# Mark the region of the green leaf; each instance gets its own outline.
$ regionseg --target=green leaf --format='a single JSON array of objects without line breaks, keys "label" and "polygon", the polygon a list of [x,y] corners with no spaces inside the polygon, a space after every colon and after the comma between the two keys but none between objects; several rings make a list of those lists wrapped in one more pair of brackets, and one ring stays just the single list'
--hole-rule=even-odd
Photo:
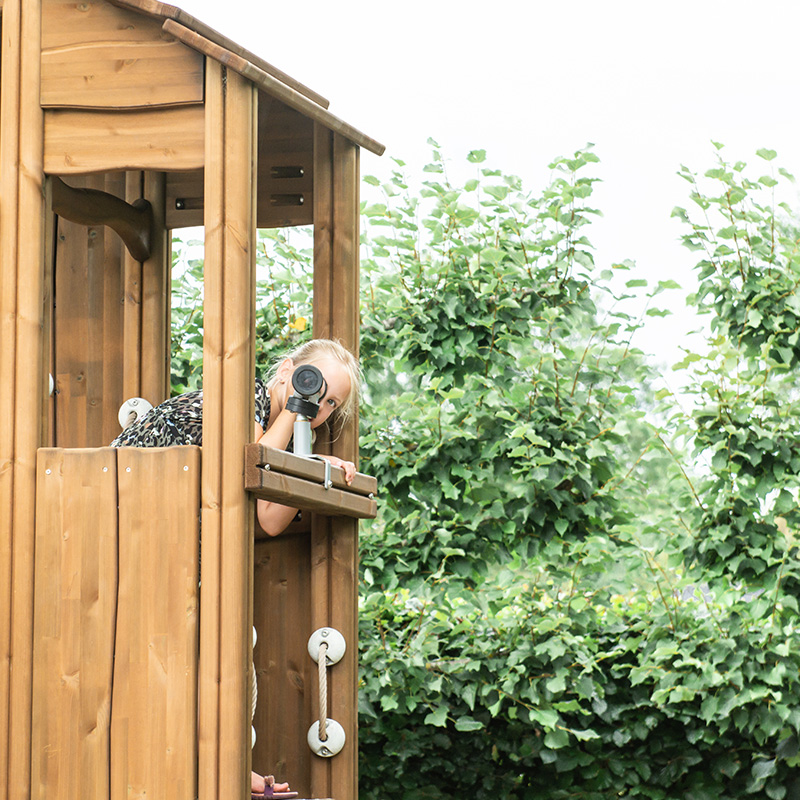
[{"label": "green leaf", "polygon": [[762,148],[758,150],[757,149],[756,154],[763,159],[769,161],[773,160],[777,156],[777,152],[774,150]]},{"label": "green leaf", "polygon": [[448,708],[444,705],[440,705],[433,711],[427,714],[424,719],[424,723],[427,725],[432,725],[436,727],[445,727],[447,723],[447,716]]}]

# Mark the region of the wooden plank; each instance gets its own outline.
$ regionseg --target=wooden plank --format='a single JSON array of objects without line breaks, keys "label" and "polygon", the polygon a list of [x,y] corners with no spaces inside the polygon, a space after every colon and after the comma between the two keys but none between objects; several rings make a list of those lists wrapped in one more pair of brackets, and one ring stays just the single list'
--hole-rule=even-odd
[{"label": "wooden plank", "polygon": [[[345,656],[330,672],[330,713],[345,729],[347,742],[342,752],[332,759],[312,761],[312,792],[342,798],[356,798],[358,773],[357,684],[358,680],[357,647],[358,528],[355,520],[339,517],[323,522],[315,515],[312,521],[312,617],[314,625],[330,624],[341,632],[348,646]],[[315,177],[315,223],[314,335],[337,338],[354,353],[358,354],[359,199],[358,188],[359,154],[357,147],[336,132],[328,135],[318,127],[315,131],[314,173]],[[357,436],[358,421],[356,413],[330,448],[334,455],[357,462],[358,452]]]},{"label": "wooden plank", "polygon": [[356,518],[374,518],[377,514],[376,500],[334,488],[326,489],[319,484],[288,475],[248,465],[245,472],[245,483],[247,490],[256,497],[303,509],[331,515],[338,514]]},{"label": "wooden plank", "polygon": [[[51,447],[55,445],[55,402],[54,335],[54,289],[56,218],[52,211],[52,189],[51,180],[45,179],[45,215],[43,297],[42,301],[43,327],[43,341],[45,350],[42,361],[42,378],[44,390],[42,398],[42,418],[41,425],[43,433],[42,445]],[[53,389],[51,393],[51,380]]]},{"label": "wooden plank", "polygon": [[[55,398],[55,442],[62,447],[106,446],[119,431],[117,412],[121,401],[124,366],[121,349],[122,313],[120,278],[123,247],[117,235],[102,226],[84,226],[59,218],[58,223],[55,274],[55,291],[58,301],[55,312],[54,366],[58,392]],[[124,195],[124,174],[71,178],[71,184],[108,192],[117,196]]]},{"label": "wooden plank", "polygon": [[142,197],[150,202],[154,211],[150,258],[142,264],[143,289],[142,294],[142,395],[155,405],[167,399],[170,391],[170,305],[171,243],[165,220],[165,173],[148,172],[144,174]]},{"label": "wooden plank", "polygon": [[249,672],[252,655],[252,586],[254,501],[243,489],[241,482],[242,447],[251,440],[254,401],[253,388],[255,364],[255,246],[257,94],[253,85],[228,69],[225,97],[225,118],[224,131],[226,167],[223,197],[226,215],[223,281],[223,320],[223,412],[221,422],[222,538],[225,543],[222,556],[221,631],[221,725],[220,796],[243,782],[248,787],[251,759],[249,712],[251,707]]},{"label": "wooden plank", "polygon": [[169,797],[178,800],[193,800],[196,794],[197,710],[197,655],[200,451],[196,446],[155,449],[122,448],[118,452],[119,516],[119,593],[114,660],[114,699],[111,716],[111,800],[133,797]]},{"label": "wooden plank", "polygon": [[215,43],[186,27],[168,19],[163,24],[164,31],[206,56],[237,72],[262,90],[317,122],[349,139],[354,144],[367,149],[380,156],[385,150],[385,146],[329,112],[297,91],[278,80],[245,58]]},{"label": "wooden plank", "polygon": [[[199,800],[218,800],[220,745],[220,616],[218,600],[221,592],[221,566],[220,475],[222,374],[220,369],[222,332],[221,305],[221,272],[224,255],[223,224],[224,140],[221,134],[224,117],[222,70],[217,64],[209,64],[206,74],[206,125],[208,167],[204,173],[206,203],[205,214],[205,267],[204,290],[207,304],[209,293],[217,302],[217,307],[206,306],[204,324],[204,428],[203,432],[204,450],[208,457],[203,462],[201,487],[203,551],[201,563],[201,608],[200,623],[198,780]],[[214,418],[214,425],[206,424]]]},{"label": "wooden plank", "polygon": [[11,646],[13,533],[15,385],[17,309],[16,264],[18,241],[19,178],[20,70],[21,3],[17,0],[9,0],[0,19],[3,37],[0,49],[0,159],[0,212],[0,343],[0,384],[7,389],[0,393],[0,710],[0,796],[9,797],[9,767],[10,689],[12,654]]},{"label": "wooden plank", "polygon": [[[332,517],[312,514],[311,546],[309,566],[310,574],[311,631],[324,627],[332,626],[331,607],[331,529]],[[334,797],[332,790],[332,782],[331,759],[312,757],[310,764],[311,797]],[[307,666],[307,679],[312,687],[318,667],[311,661]],[[318,708],[313,711],[308,721],[310,725],[319,718]],[[355,798],[354,790],[341,796],[347,798]],[[312,692],[315,699],[314,705],[318,707],[318,692]],[[343,756],[344,751],[334,757],[337,759]],[[346,640],[348,651],[352,643]],[[345,735],[349,737],[350,731],[345,730]],[[346,742],[346,747],[350,747],[350,742]]]},{"label": "wooden plank", "polygon": [[64,175],[134,169],[173,170],[189,170],[202,168],[204,164],[204,107],[199,105],[130,111],[65,110],[49,109],[44,114],[45,149],[44,166],[46,173]]},{"label": "wooden plank", "polygon": [[[324,463],[319,460],[305,458],[286,451],[254,443],[245,447],[245,465],[262,467],[268,464],[272,471],[287,474],[320,484],[324,482],[326,469]],[[374,496],[377,492],[377,480],[372,476],[357,472],[349,486],[346,482],[344,470],[338,467],[330,467],[330,477],[333,487],[359,495]]]},{"label": "wooden plank", "polygon": [[[301,797],[311,797],[309,771],[312,756],[305,739],[305,731],[315,717],[316,669],[307,652],[308,636],[314,630],[310,621],[310,535],[285,535],[256,543],[254,575],[254,625],[258,633],[258,642],[254,651],[259,700],[254,721],[257,738],[252,757],[255,771],[272,773],[280,780],[288,780]],[[276,720],[288,721],[277,725]]]},{"label": "wooden plank", "polygon": [[112,696],[112,673],[117,603],[117,505],[116,452],[108,448],[95,450],[41,449],[38,454],[34,634],[34,652],[31,795],[34,799],[57,796],[62,800],[109,797],[109,720]]},{"label": "wooden plank", "polygon": [[203,225],[204,172],[202,168],[188,172],[167,172],[166,177],[166,215],[165,222],[168,229],[199,226]]},{"label": "wooden plank", "polygon": [[[238,785],[242,794],[246,791],[250,761],[249,702],[249,666],[251,654],[253,505],[241,482],[243,448],[252,436],[255,272],[254,268],[256,95],[253,86],[239,76],[210,63],[207,68],[206,108],[208,159],[204,187],[206,239],[204,316],[203,521],[204,553],[202,562],[200,758],[200,799],[207,800],[231,793]],[[207,564],[206,553],[210,542],[212,552]]]},{"label": "wooden plank", "polygon": [[[123,280],[122,322],[123,326],[122,341],[123,356],[122,361],[123,387],[123,395],[125,399],[143,396],[142,391],[141,366],[142,356],[141,344],[142,334],[142,325],[143,265],[124,249],[121,253],[121,261]],[[136,171],[126,173],[124,196],[127,202],[131,202],[141,196],[142,188],[142,172]]]},{"label": "wooden plank", "polygon": [[109,0],[112,4],[122,8],[134,9],[150,15],[162,21],[167,18],[172,19],[216,43],[224,48],[237,54],[251,62],[283,83],[297,91],[324,108],[328,107],[329,101],[280,70],[221,34],[177,7],[154,0]]},{"label": "wooden plank", "polygon": [[[44,221],[44,201],[42,159],[42,112],[38,102],[38,88],[40,76],[39,49],[41,30],[41,7],[38,0],[25,0],[16,11],[4,7],[3,51],[19,52],[18,94],[19,100],[18,127],[7,127],[13,121],[4,114],[0,124],[3,135],[18,135],[18,157],[10,166],[8,174],[19,188],[9,196],[17,198],[16,216],[11,220],[16,228],[16,257],[10,262],[3,261],[5,270],[16,267],[16,324],[14,345],[3,339],[3,347],[12,350],[15,363],[13,375],[13,426],[11,590],[11,661],[8,711],[8,798],[20,800],[29,796],[31,756],[31,707],[34,544],[35,532],[36,452],[42,441],[41,418],[43,339],[42,299],[43,295]],[[2,102],[6,103],[5,89],[14,90],[4,82]],[[0,187],[5,191],[8,182],[0,178]],[[8,203],[4,192],[2,205]],[[12,19],[5,19],[7,9]]]},{"label": "wooden plank", "polygon": [[160,24],[147,16],[101,3],[78,3],[61,0],[45,0],[42,36],[42,57],[41,105],[46,107],[126,108],[195,103],[203,102],[204,58],[178,42],[163,35]]},{"label": "wooden plank", "polygon": [[259,91],[258,156],[258,191],[257,224],[259,228],[269,228],[311,224],[313,220],[313,122],[302,114],[273,98],[265,92]]}]

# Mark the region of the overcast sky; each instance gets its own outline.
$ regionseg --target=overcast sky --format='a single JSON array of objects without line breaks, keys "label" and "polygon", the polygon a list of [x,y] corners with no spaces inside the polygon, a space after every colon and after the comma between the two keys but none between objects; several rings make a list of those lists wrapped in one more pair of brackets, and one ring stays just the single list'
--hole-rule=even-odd
[{"label": "overcast sky", "polygon": [[[690,286],[692,255],[679,246],[680,225],[669,217],[674,205],[687,205],[687,184],[675,174],[681,162],[702,172],[713,164],[712,139],[723,143],[731,160],[756,161],[755,150],[764,146],[778,151],[778,163],[800,176],[800,66],[797,59],[800,3],[781,0],[675,0],[660,4],[629,0],[549,0],[406,0],[400,4],[358,0],[309,0],[277,3],[267,0],[180,0],[176,4],[328,98],[332,112],[387,146],[383,158],[362,152],[362,174],[386,175],[394,155],[418,170],[429,154],[426,138],[434,137],[457,168],[471,149],[487,149],[489,165],[521,176],[527,188],[538,190],[546,183],[548,161],[592,142],[601,161],[596,174],[603,179],[593,200],[605,215],[588,233],[601,266],[627,258],[635,260],[641,276],[654,280],[670,277]],[[669,360],[688,321],[677,319],[653,328],[639,344]]]}]

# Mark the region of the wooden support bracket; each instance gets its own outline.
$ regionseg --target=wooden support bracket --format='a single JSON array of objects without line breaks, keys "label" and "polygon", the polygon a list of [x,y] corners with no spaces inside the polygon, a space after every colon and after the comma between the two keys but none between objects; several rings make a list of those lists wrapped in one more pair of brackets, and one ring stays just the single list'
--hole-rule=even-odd
[{"label": "wooden support bracket", "polygon": [[255,443],[245,446],[245,489],[259,498],[323,514],[348,516],[358,518],[374,518],[378,512],[375,497],[377,490],[376,478],[357,472],[351,485],[347,485],[342,468],[330,467],[331,487],[326,489],[323,484],[325,477],[325,465],[322,461],[300,457],[290,453]]},{"label": "wooden support bracket", "polygon": [[118,234],[134,259],[139,262],[147,261],[150,257],[152,248],[154,215],[151,204],[146,199],[139,199],[130,204],[116,196],[100,190],[70,187],[57,176],[52,176],[52,209],[58,216],[75,223],[85,225],[106,225]]}]

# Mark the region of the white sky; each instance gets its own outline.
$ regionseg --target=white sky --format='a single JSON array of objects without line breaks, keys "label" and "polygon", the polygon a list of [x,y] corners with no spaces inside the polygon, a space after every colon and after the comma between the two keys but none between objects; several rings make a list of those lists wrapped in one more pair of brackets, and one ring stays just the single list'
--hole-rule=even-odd
[{"label": "white sky", "polygon": [[[437,140],[456,170],[470,149],[487,149],[489,166],[522,176],[525,186],[536,191],[546,183],[548,161],[592,142],[601,161],[596,174],[603,179],[592,200],[605,214],[588,232],[601,267],[626,258],[636,260],[640,276],[654,281],[670,277],[690,288],[692,255],[677,243],[682,227],[669,216],[674,205],[688,206],[687,184],[675,174],[681,162],[701,172],[713,165],[712,139],[725,143],[729,159],[756,162],[755,150],[763,146],[779,151],[776,162],[800,177],[800,67],[797,60],[800,3],[783,0],[675,0],[659,4],[638,0],[480,0],[407,0],[401,3],[342,0],[277,2],[245,0],[170,0],[329,99],[332,112],[388,146],[383,158],[362,151],[362,173],[386,176],[391,169],[390,155],[404,159],[417,174],[429,155],[428,136]],[[665,323],[654,322],[638,345],[672,362],[689,321],[681,315]]]}]

